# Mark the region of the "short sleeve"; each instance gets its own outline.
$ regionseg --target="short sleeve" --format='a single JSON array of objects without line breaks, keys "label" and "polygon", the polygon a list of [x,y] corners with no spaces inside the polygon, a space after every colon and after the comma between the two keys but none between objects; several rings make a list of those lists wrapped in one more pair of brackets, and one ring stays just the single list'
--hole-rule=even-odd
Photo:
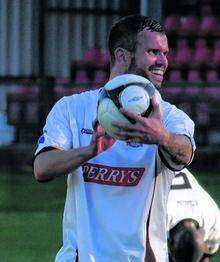
[{"label": "short sleeve", "polygon": [[57,148],[62,150],[66,150],[70,148],[71,148],[72,142],[72,138],[70,126],[69,116],[67,108],[67,105],[64,98],[63,98],[56,103],[48,115],[47,120],[46,118],[46,123],[43,129],[43,135],[39,138],[37,148],[35,155],[39,153],[42,150],[48,147],[49,148],[54,147],[52,148]]},{"label": "short sleeve", "polygon": [[[165,128],[170,132],[174,134],[184,135],[187,136],[190,140],[192,145],[193,151],[190,162],[186,165],[189,165],[191,162],[193,158],[196,147],[194,137],[194,126],[195,128],[194,122],[190,119],[188,115],[174,106],[169,104],[170,103],[166,103],[163,109],[164,114],[164,118],[163,119]],[[169,154],[164,151],[165,150],[159,149],[159,154],[162,160],[166,166],[170,169],[174,171],[178,171],[182,170],[185,166],[183,165],[179,165],[173,162]]]},{"label": "short sleeve", "polygon": [[193,151],[196,148],[194,138],[194,131],[195,125],[193,121],[189,118],[189,116],[182,111],[174,107],[171,111],[169,115],[170,116],[166,118],[165,122],[165,126],[168,131],[172,132],[172,133],[185,135],[190,138],[193,147]]}]

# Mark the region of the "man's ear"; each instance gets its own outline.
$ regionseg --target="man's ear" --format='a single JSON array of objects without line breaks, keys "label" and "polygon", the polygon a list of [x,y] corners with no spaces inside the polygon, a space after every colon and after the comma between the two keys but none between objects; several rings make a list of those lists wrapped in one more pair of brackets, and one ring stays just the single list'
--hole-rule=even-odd
[{"label": "man's ear", "polygon": [[115,63],[126,69],[130,66],[131,60],[131,52],[130,52],[123,48],[119,47],[117,48],[116,48],[114,52],[115,58]]}]

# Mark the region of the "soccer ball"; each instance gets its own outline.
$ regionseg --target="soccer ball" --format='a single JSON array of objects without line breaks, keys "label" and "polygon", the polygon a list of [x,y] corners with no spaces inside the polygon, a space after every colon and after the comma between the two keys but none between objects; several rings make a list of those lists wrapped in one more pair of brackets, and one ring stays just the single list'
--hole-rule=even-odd
[{"label": "soccer ball", "polygon": [[112,126],[112,121],[117,121],[125,123],[135,123],[132,120],[127,118],[120,112],[120,108],[128,109],[134,112],[143,116],[148,116],[150,112],[152,107],[151,102],[151,98],[155,92],[155,88],[153,84],[147,79],[143,77],[137,75],[131,74],[124,74],[114,78],[106,83],[103,89],[99,98],[97,116],[98,116],[98,120],[101,125],[106,131],[107,134],[116,139],[120,139],[114,134],[114,126]]}]

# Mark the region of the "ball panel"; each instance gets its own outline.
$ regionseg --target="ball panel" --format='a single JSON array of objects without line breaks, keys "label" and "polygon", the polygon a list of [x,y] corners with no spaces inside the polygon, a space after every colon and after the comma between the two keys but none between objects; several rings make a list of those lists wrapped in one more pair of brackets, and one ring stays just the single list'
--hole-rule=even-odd
[{"label": "ball panel", "polygon": [[146,85],[146,86],[151,84],[151,82],[147,79],[141,76],[133,74],[124,74],[115,77],[109,81],[105,84],[104,89],[108,91],[113,90],[125,85],[133,83],[138,83]]},{"label": "ball panel", "polygon": [[136,113],[141,114],[142,114],[147,111],[148,108],[150,104],[150,98],[147,91],[142,87],[135,85],[131,85],[126,88],[120,93],[120,97],[119,99],[122,106],[122,107],[130,110]]},{"label": "ball panel", "polygon": [[97,116],[98,114],[98,120],[102,127],[105,128],[106,131],[108,135],[112,136],[113,138],[118,139],[118,138],[114,133],[114,128],[111,123],[113,122],[111,121],[117,121],[125,123],[130,123],[128,119],[119,111],[112,100],[108,98],[104,98],[99,104],[98,109]]}]

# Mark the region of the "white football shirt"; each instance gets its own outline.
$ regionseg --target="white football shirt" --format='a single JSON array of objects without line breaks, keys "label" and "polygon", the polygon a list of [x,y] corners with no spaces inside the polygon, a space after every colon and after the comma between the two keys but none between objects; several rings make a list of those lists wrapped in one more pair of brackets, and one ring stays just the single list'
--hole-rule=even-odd
[{"label": "white football shirt", "polygon": [[195,178],[187,169],[183,169],[173,180],[171,190],[169,194],[168,200],[167,221],[167,228],[168,232],[171,229],[182,220],[188,218],[196,220],[203,229],[205,233],[204,238],[206,245],[206,253],[211,254],[215,253],[218,249],[220,244],[220,213],[219,209],[217,205],[211,197],[199,184]]},{"label": "white football shirt", "polygon": [[[112,147],[85,163],[69,175],[67,181],[67,193],[63,218],[63,245],[56,257],[56,261],[74,261],[78,253],[79,261],[111,262],[144,261],[145,257],[147,233],[146,228],[151,201],[157,190],[164,193],[163,199],[167,198],[171,180],[164,177],[159,178],[155,184],[155,190],[153,184],[156,167],[157,145],[129,144],[122,141],[116,141]],[[83,93],[63,98],[57,102],[49,114],[42,135],[39,140],[36,154],[46,147],[52,147],[64,150],[86,146],[90,143],[92,130],[92,122],[96,117],[98,90]],[[194,125],[187,115],[168,103],[163,101],[163,119],[165,127],[172,132],[188,136],[194,145],[193,135]],[[153,239],[155,228],[149,233],[156,261],[167,261],[166,233],[162,231],[162,237],[158,233],[159,241]],[[161,196],[155,196],[152,203],[152,216],[156,216],[158,203]],[[163,243],[163,248],[158,248],[158,243]],[[165,213],[163,205],[159,212]]]}]

